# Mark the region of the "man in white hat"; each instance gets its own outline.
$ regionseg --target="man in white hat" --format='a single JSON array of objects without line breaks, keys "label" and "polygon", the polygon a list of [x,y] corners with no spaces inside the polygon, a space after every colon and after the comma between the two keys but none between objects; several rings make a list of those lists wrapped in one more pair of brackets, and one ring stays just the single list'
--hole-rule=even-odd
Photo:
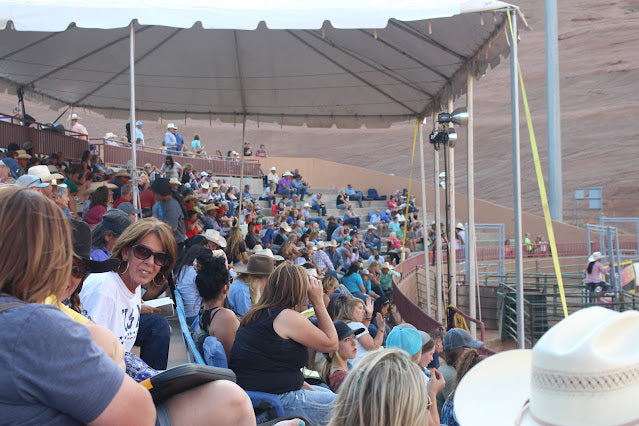
[{"label": "man in white hat", "polygon": [[367,228],[367,232],[364,233],[363,240],[364,244],[367,249],[371,250],[371,253],[375,248],[379,253],[381,250],[381,239],[380,235],[375,232],[377,229],[373,224],[369,224]]},{"label": "man in white hat", "polygon": [[119,143],[116,141],[117,137],[118,136],[111,132],[109,132],[105,134],[104,139],[104,143],[107,145],[115,146],[119,146]]},{"label": "man in white hat", "polygon": [[74,137],[88,141],[88,132],[86,128],[86,127],[79,123],[80,118],[77,114],[73,113],[72,115],[71,113],[71,128],[70,130],[78,134],[79,135],[71,135],[74,136]]},{"label": "man in white hat", "polygon": [[174,123],[169,123],[167,126],[167,131],[164,138],[163,144],[167,150],[171,150],[173,151],[177,150],[177,138],[176,140],[177,129]]},{"label": "man in white hat", "polygon": [[277,173],[276,172],[276,167],[274,166],[270,168],[270,172],[267,176],[267,183],[268,185],[272,184],[276,184],[277,185],[280,179]]},{"label": "man in white hat", "polygon": [[506,351],[490,356],[468,371],[459,383],[454,395],[454,412],[457,423],[464,425],[557,425],[574,426],[635,425],[639,423],[639,406],[636,402],[639,386],[639,312],[631,310],[620,313],[600,307],[589,307],[575,312],[555,325],[542,336],[532,349]]},{"label": "man in white hat", "polygon": [[207,241],[207,246],[212,250],[224,249],[227,245],[226,240],[220,233],[218,230],[212,229],[207,229],[204,236]]},{"label": "man in white hat", "polygon": [[134,136],[137,144],[139,145],[143,145],[145,144],[144,139],[144,135],[142,131],[142,129],[143,123],[140,121],[136,121],[135,125],[135,129]]},{"label": "man in white hat", "polygon": [[461,240],[461,247],[459,248],[464,248],[466,239],[464,226],[460,221],[456,226],[456,234]]},{"label": "man in white hat", "polygon": [[285,171],[282,176],[278,183],[278,194],[280,194],[289,197],[291,196],[292,191],[291,187],[293,174],[289,171]]}]

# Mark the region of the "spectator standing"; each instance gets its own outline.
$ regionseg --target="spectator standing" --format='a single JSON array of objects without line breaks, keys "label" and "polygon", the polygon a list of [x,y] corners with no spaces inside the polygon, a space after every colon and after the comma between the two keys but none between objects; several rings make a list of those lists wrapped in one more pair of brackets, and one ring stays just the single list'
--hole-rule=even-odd
[{"label": "spectator standing", "polygon": [[73,113],[72,115],[71,113],[71,128],[70,130],[74,132],[80,134],[78,135],[73,135],[74,137],[88,141],[88,132],[85,126],[84,126],[79,122],[80,118],[77,114]]},{"label": "spectator standing", "polygon": [[169,155],[165,157],[165,161],[161,168],[161,172],[163,173],[165,178],[170,179],[174,178],[180,180],[181,180],[182,170],[182,166],[178,163],[173,161],[173,156]]},{"label": "spectator standing", "polygon": [[254,155],[250,146],[249,142],[245,141],[244,144],[243,151],[244,149],[244,156],[246,157]]},{"label": "spectator standing", "polygon": [[264,145],[262,144],[261,143],[259,149],[255,152],[256,157],[263,157],[263,158],[267,157],[267,152]]},{"label": "spectator standing", "polygon": [[151,190],[153,191],[156,201],[153,207],[152,212],[154,217],[168,224],[172,232],[178,248],[178,255],[182,251],[186,237],[186,233],[185,218],[183,210],[179,203],[173,196],[171,186],[167,178],[157,178],[151,186]]},{"label": "spectator standing", "polygon": [[136,144],[144,146],[145,144],[144,135],[142,129],[143,123],[140,121],[136,121],[135,126],[135,136]]},{"label": "spectator standing", "polygon": [[167,126],[167,131],[164,138],[163,144],[166,148],[166,150],[175,151],[177,150],[177,141],[176,136],[177,132],[177,128],[174,123],[168,123]]}]

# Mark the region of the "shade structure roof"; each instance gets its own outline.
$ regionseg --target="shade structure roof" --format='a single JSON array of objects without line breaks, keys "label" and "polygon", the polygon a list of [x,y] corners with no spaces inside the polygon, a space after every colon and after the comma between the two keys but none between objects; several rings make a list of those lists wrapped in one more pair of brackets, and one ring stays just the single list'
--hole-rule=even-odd
[{"label": "shade structure roof", "polygon": [[259,121],[314,127],[383,127],[418,116],[427,116],[450,96],[457,96],[465,90],[467,69],[477,78],[508,54],[506,3],[491,0],[449,1],[322,1],[238,1],[234,4],[218,1],[103,1],[0,0],[0,84],[11,90],[23,87],[26,98],[58,107],[65,105],[88,108],[109,117],[126,119],[129,115],[130,93],[129,64],[130,23],[134,24],[136,113],[139,119],[173,119],[188,118],[234,122],[246,118]]}]

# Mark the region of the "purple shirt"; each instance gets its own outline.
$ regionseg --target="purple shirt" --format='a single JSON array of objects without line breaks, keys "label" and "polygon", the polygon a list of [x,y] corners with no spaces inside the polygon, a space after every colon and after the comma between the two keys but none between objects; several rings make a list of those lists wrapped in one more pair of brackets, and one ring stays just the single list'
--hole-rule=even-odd
[{"label": "purple shirt", "polygon": [[284,189],[289,189],[291,188],[291,184],[287,177],[282,177],[279,182],[278,187],[278,192],[280,192]]}]

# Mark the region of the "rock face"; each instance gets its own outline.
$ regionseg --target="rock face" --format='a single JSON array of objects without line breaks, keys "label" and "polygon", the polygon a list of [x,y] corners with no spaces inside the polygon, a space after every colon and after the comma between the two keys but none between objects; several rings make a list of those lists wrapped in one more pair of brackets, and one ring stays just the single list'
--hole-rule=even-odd
[{"label": "rock face", "polygon": [[[639,57],[636,53],[639,45],[636,29],[639,22],[639,0],[621,0],[602,3],[596,0],[563,0],[559,2],[559,48],[562,122],[564,215],[566,221],[573,219],[575,187],[603,186],[605,216],[636,216],[639,199],[637,160],[639,156]],[[270,154],[315,157],[371,168],[380,171],[405,176],[409,176],[414,123],[398,124],[389,129],[373,130],[347,130],[294,128],[262,123],[248,123],[246,137],[255,151],[262,142]],[[506,60],[475,83],[475,187],[476,197],[512,207],[512,188],[509,65]],[[543,167],[547,170],[544,0],[511,1],[521,6],[531,29],[522,31],[519,53]],[[176,123],[188,144],[197,132],[209,153],[241,149],[241,126],[185,120]],[[521,113],[522,181],[523,209],[540,215],[541,207],[522,105]],[[82,111],[83,122],[92,138],[108,133],[124,134],[124,123]],[[458,129],[459,137],[455,154],[457,191],[466,192],[466,147],[464,129]],[[144,123],[146,142],[158,146],[165,131],[166,122]],[[27,103],[27,112],[43,122],[51,121],[59,114],[44,107]],[[0,95],[0,112],[10,112],[16,100],[14,95]],[[432,176],[432,149],[426,145],[426,175]],[[416,158],[412,176],[419,176],[419,166]],[[466,105],[463,97],[455,101],[455,106]]]}]

